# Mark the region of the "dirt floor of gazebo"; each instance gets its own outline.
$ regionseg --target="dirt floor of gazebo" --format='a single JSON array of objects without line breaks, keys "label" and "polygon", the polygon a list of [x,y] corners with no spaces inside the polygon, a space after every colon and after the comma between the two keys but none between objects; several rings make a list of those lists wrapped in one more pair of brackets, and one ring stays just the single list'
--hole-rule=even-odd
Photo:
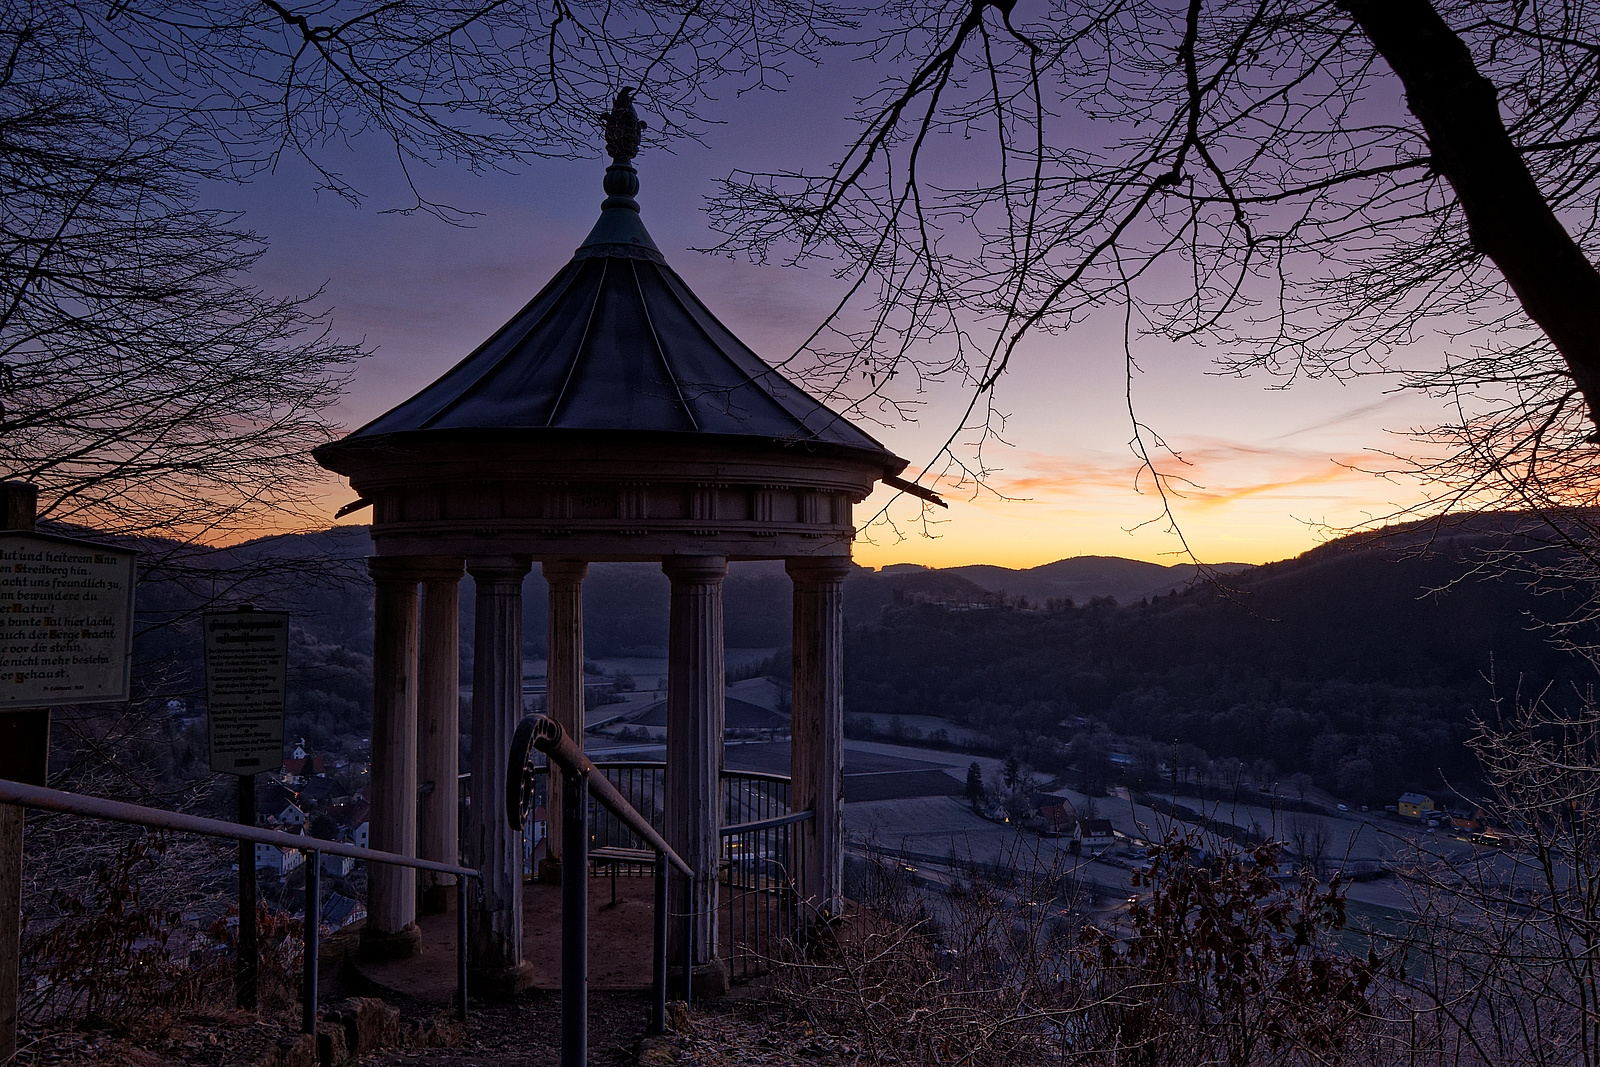
[{"label": "dirt floor of gazebo", "polygon": [[[653,877],[618,877],[616,906],[611,906],[612,879],[607,874],[591,876],[589,894],[589,989],[611,991],[646,990],[651,984]],[[362,960],[353,951],[349,961],[360,976],[377,987],[426,1002],[449,1003],[456,993],[456,917],[450,913],[418,916],[423,941],[420,953],[408,960],[377,962]],[[550,990],[559,989],[560,891],[557,885],[525,883],[523,901],[524,927],[524,957],[533,967],[533,988]]]}]

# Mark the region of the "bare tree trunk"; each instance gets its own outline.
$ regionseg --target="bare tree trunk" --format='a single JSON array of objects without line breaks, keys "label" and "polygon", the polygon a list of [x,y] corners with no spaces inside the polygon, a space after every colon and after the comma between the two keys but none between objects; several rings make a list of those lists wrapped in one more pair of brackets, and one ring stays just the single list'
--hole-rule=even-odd
[{"label": "bare tree trunk", "polygon": [[1524,162],[1503,121],[1495,86],[1479,71],[1464,41],[1451,29],[1428,0],[1339,0],[1340,6],[1356,22],[1404,85],[1409,108],[1424,128],[1436,169],[1450,182],[1465,214],[1474,245],[1498,266],[1525,310],[1563,356],[1596,424],[1600,426],[1600,274],[1562,224]]}]

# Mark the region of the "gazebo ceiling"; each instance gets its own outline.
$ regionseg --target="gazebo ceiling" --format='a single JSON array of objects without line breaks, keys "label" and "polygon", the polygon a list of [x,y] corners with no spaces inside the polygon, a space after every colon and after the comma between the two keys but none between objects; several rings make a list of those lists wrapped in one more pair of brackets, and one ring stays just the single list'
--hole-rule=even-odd
[{"label": "gazebo ceiling", "polygon": [[[492,519],[481,501],[456,517],[445,495],[428,505],[429,487],[500,482],[497,499],[516,497],[524,503],[499,505],[500,517],[521,528],[530,520],[575,519],[572,504],[535,505],[526,501],[552,499],[550,492],[529,493],[532,486],[568,485],[587,498],[616,495],[619,503],[593,519],[628,519],[639,535],[676,516],[702,527],[710,516],[687,495],[679,507],[670,483],[750,496],[749,506],[719,509],[753,523],[785,511],[784,487],[796,490],[792,527],[817,510],[804,496],[843,494],[820,522],[837,536],[849,533],[847,498],[862,499],[878,480],[937,502],[933,494],[898,477],[907,462],[825,406],[760,358],[719,321],[669,266],[644,227],[634,195],[639,183],[631,162],[640,125],[625,92],[607,119],[609,166],[600,219],[569,262],[522,310],[465,359],[410,399],[342,439],[314,450],[320,464],[350,477],[353,487],[375,504],[373,534],[424,533],[429,528]],[[563,533],[546,525],[537,531],[540,542]]]}]

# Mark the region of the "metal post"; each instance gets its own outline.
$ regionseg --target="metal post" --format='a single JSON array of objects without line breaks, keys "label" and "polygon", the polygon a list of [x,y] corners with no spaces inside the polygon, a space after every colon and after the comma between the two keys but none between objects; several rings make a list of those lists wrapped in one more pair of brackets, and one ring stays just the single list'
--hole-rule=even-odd
[{"label": "metal post", "polygon": [[455,904],[457,916],[457,1011],[459,1019],[465,1023],[468,1013],[468,903],[467,899],[468,883],[467,879],[461,876],[457,876]]},{"label": "metal post", "polygon": [[306,874],[303,947],[303,1033],[314,1034],[317,1028],[318,968],[320,925],[320,851],[312,850],[306,853],[308,869]]},{"label": "metal post", "polygon": [[668,968],[667,960],[668,904],[668,866],[666,856],[658,851],[656,859],[654,895],[653,932],[652,1003],[649,1030],[650,1034],[664,1034],[666,1027],[666,992]]},{"label": "metal post", "polygon": [[[239,895],[238,949],[236,964],[236,1004],[240,1009],[255,1010],[258,1003],[259,952],[257,934],[257,886],[254,844],[240,839],[238,843]],[[238,777],[238,822],[242,825],[254,827],[256,823],[256,780],[254,774],[242,774]]]},{"label": "metal post", "polygon": [[561,1067],[587,1067],[587,950],[588,814],[586,774],[563,774],[561,781],[563,805],[561,815],[563,858],[561,869]]},{"label": "metal post", "polygon": [[692,1004],[692,985],[696,937],[696,917],[698,909],[695,903],[696,876],[691,873],[686,875],[689,905],[687,919],[687,938],[684,957],[684,976],[685,980],[684,1001],[686,1009]]}]

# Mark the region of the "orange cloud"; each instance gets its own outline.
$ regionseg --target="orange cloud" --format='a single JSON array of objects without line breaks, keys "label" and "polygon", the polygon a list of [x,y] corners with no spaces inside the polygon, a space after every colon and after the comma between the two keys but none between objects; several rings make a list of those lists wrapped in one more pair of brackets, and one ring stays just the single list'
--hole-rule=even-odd
[{"label": "orange cloud", "polygon": [[[1170,563],[1186,542],[1205,561],[1264,562],[1297,554],[1317,544],[1320,530],[1362,527],[1421,497],[1420,487],[1377,473],[1390,464],[1377,452],[1328,451],[1196,436],[1179,448],[1179,457],[1160,455],[1157,465],[1181,539],[1167,522],[1152,472],[1135,457],[1014,452],[1009,469],[991,474],[980,487],[951,474],[923,477],[952,503],[924,529],[914,508],[906,508],[897,524],[881,524],[866,531],[856,557],[871,565],[907,561],[943,566],[980,561],[1027,567],[1078,554],[1110,554]],[[880,513],[863,506],[858,523]]]}]

